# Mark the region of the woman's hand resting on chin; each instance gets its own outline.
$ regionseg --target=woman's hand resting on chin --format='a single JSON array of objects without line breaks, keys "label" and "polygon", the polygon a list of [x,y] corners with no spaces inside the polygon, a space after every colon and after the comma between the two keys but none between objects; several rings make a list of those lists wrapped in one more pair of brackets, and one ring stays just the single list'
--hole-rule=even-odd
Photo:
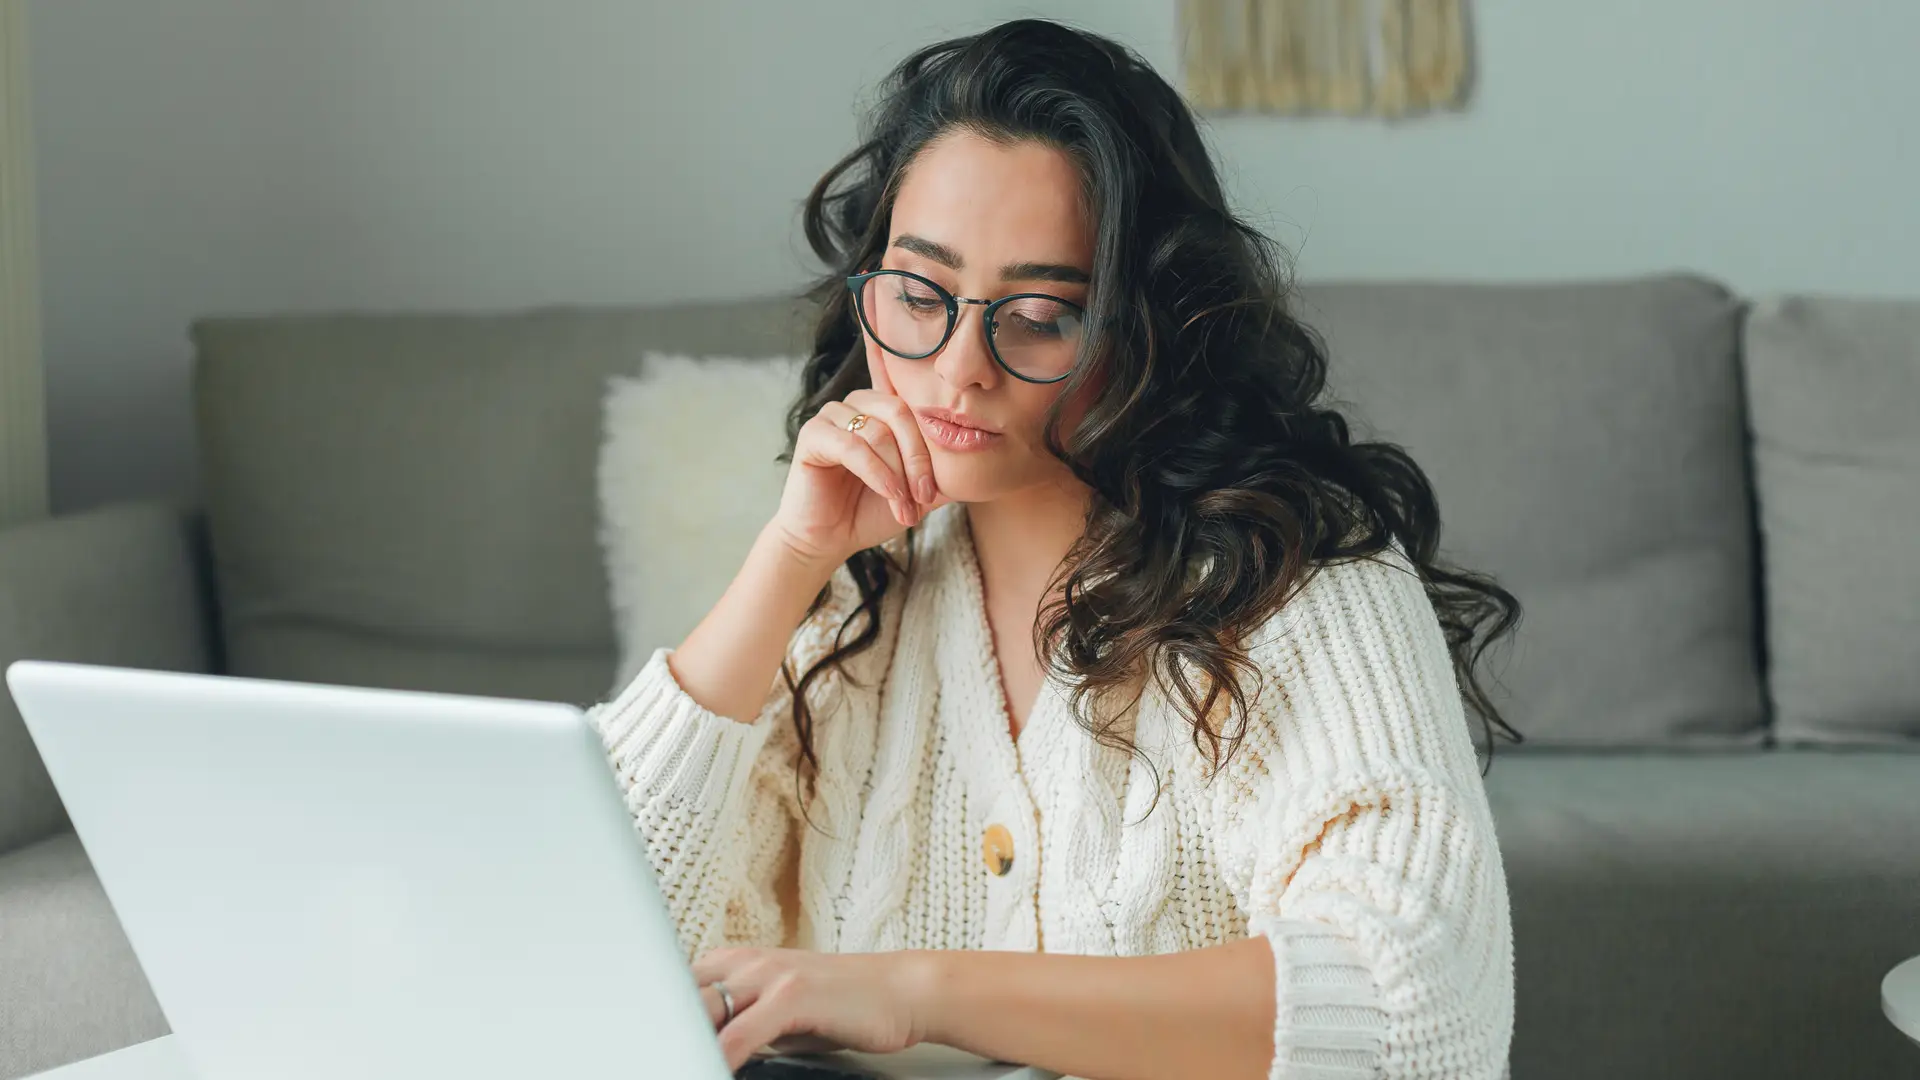
[{"label": "woman's hand resting on chin", "polygon": [[[861,389],[825,406],[800,428],[781,502],[772,524],[790,550],[808,561],[835,567],[856,552],[885,542],[922,520],[926,514],[949,501],[938,491],[929,451],[913,412],[902,398],[880,390]],[[862,414],[868,419],[851,431],[848,424]]]}]

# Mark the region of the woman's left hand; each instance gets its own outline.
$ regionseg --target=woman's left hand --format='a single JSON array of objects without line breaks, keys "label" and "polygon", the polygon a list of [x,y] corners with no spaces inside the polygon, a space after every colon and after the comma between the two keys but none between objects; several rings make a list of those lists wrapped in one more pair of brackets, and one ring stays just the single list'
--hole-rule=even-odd
[{"label": "woman's left hand", "polygon": [[[704,953],[692,967],[730,1069],[738,1070],[754,1052],[779,1040],[811,1047],[822,1044],[865,1052],[888,1053],[908,1048],[923,1040],[926,1022],[917,1013],[927,965],[918,952],[830,954],[790,949],[730,948]],[[727,1023],[723,1001],[712,984],[723,981],[734,1004],[734,1018]]]}]

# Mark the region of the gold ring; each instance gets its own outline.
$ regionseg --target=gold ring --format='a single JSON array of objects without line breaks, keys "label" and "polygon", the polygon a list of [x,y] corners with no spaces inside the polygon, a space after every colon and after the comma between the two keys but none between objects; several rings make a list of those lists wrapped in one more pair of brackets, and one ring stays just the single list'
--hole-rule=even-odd
[{"label": "gold ring", "polygon": [[870,418],[865,414],[856,414],[844,425],[849,432],[857,432],[863,428]]}]

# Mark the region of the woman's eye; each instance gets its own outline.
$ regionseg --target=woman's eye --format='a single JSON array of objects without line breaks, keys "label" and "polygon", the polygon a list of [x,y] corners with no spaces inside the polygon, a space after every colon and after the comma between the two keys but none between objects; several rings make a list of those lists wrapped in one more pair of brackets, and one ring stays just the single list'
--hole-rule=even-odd
[{"label": "woman's eye", "polygon": [[1024,298],[1011,303],[998,317],[1005,330],[1028,339],[1069,338],[1077,336],[1079,317],[1076,311],[1062,303],[1032,298]]},{"label": "woman's eye", "polygon": [[1037,320],[1021,313],[1016,312],[1011,317],[1020,333],[1036,336],[1059,336],[1062,332],[1058,319]]},{"label": "woman's eye", "polygon": [[903,291],[897,295],[901,304],[911,310],[919,312],[928,312],[944,308],[942,301],[936,296]]}]

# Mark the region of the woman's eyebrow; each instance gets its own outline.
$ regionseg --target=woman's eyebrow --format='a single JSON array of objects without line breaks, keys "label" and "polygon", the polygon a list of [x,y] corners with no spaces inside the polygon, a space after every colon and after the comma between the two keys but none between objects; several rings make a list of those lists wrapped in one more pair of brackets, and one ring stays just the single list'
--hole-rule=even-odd
[{"label": "woman's eyebrow", "polygon": [[1010,264],[1001,268],[1000,276],[1003,281],[1039,280],[1070,284],[1088,284],[1091,277],[1084,271],[1071,265],[1027,262]]},{"label": "woman's eyebrow", "polygon": [[[1091,276],[1085,271],[1071,265],[1033,262],[1020,262],[1001,267],[1000,278],[1005,281],[1038,280],[1069,284],[1088,284]],[[951,269],[957,270],[964,267],[964,259],[953,249],[937,242],[911,234],[900,234],[893,239],[892,246],[933,260]]]},{"label": "woman's eyebrow", "polygon": [[895,237],[892,246],[932,259],[951,269],[959,270],[963,267],[964,261],[956,251],[942,244],[911,234],[902,234]]}]

